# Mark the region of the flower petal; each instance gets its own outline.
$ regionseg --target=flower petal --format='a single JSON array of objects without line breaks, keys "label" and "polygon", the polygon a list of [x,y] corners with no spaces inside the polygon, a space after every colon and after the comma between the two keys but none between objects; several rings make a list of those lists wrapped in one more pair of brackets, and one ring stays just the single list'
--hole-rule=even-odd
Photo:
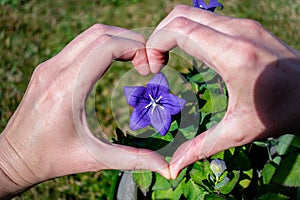
[{"label": "flower petal", "polygon": [[149,112],[150,108],[145,108],[142,106],[137,106],[133,111],[130,117],[130,122],[129,126],[131,130],[138,130],[145,127],[150,125],[151,123],[151,121],[149,117]]},{"label": "flower petal", "polygon": [[193,0],[194,7],[200,8],[207,9],[207,6],[204,0]]},{"label": "flower petal", "polygon": [[124,93],[126,98],[129,105],[133,107],[136,107],[138,103],[143,102],[147,104],[147,99],[143,99],[146,88],[141,86],[125,86],[124,89]]},{"label": "flower petal", "polygon": [[151,78],[153,79],[150,79],[146,87],[149,85],[153,84],[158,85],[164,86],[165,87],[169,89],[169,85],[167,80],[163,73],[159,73],[157,74],[153,77]]},{"label": "flower petal", "polygon": [[219,7],[223,8],[223,5],[222,4],[217,1],[219,0],[210,0],[208,7],[209,8],[214,8]]},{"label": "flower petal", "polygon": [[198,8],[199,6],[198,0],[193,0],[193,6]]},{"label": "flower petal", "polygon": [[172,115],[178,114],[183,108],[185,105],[186,101],[184,99],[180,98],[175,95],[171,94],[168,94],[162,98],[160,102],[164,108],[164,109],[168,110],[166,111]]},{"label": "flower petal", "polygon": [[148,84],[146,89],[146,93],[150,94],[155,100],[159,98],[160,98],[160,96],[164,97],[164,96],[168,95],[170,90],[168,89],[170,88],[167,88],[161,85],[153,84]]},{"label": "flower petal", "polygon": [[218,177],[225,171],[227,167],[226,168],[226,163],[222,160],[218,159],[214,159],[212,162],[211,160],[210,167],[216,177]]},{"label": "flower petal", "polygon": [[171,123],[171,115],[162,107],[158,105],[157,104],[152,113],[152,108],[151,111],[149,113],[150,119],[153,126],[162,136],[166,135],[170,127]]}]

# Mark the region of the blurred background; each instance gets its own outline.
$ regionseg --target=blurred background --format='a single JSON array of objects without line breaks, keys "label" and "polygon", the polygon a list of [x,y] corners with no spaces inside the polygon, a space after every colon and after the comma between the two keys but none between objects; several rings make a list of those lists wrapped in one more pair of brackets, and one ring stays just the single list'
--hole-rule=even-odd
[{"label": "blurred background", "polygon": [[[178,4],[192,5],[192,0],[106,0],[45,0],[41,1],[35,0],[0,0],[0,131],[4,129],[8,120],[20,102],[28,84],[32,73],[36,66],[59,52],[66,44],[83,31],[95,23],[100,23],[122,27],[130,29],[149,27],[154,27]],[[243,18],[250,18],[259,21],[262,25],[291,46],[300,50],[300,1],[296,0],[219,0],[224,6],[224,10],[217,10],[219,14]],[[32,188],[14,199],[112,199],[115,190],[114,185],[118,178],[118,171],[113,170],[67,176],[46,182]],[[115,62],[105,77],[102,84],[97,89],[97,96],[95,101],[100,103],[96,103],[97,114],[106,132],[113,132],[115,128],[110,107],[110,101],[112,86],[124,72],[131,68],[130,64]]]}]

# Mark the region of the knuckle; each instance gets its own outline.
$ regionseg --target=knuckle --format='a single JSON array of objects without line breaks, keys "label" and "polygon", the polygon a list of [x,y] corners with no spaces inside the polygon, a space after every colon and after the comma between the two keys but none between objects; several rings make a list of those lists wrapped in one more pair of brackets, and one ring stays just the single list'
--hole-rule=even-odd
[{"label": "knuckle", "polygon": [[173,14],[177,15],[187,12],[189,10],[189,6],[183,5],[184,4],[179,4],[178,6],[177,4],[171,12]]},{"label": "knuckle", "polygon": [[243,30],[247,32],[247,35],[251,35],[253,36],[260,37],[264,29],[262,25],[258,22],[254,20],[250,19],[232,19],[234,24],[235,24],[239,25],[236,27],[240,27],[240,30]]},{"label": "knuckle", "polygon": [[180,30],[184,30],[188,27],[191,27],[188,25],[190,22],[190,20],[182,16],[177,16],[179,17],[175,17],[169,24],[168,28],[176,29]]},{"label": "knuckle", "polygon": [[138,41],[144,44],[147,42],[147,41],[143,35],[138,33],[135,34],[136,40],[137,41]]},{"label": "knuckle", "polygon": [[48,108],[50,106],[48,105],[53,106],[65,100],[67,95],[69,94],[68,83],[68,82],[65,77],[66,77],[68,73],[62,73],[62,72],[58,74],[57,73],[55,77],[52,76],[48,77],[48,73],[46,68],[42,67],[38,67],[36,71],[34,73],[31,86],[34,90],[39,92],[33,102],[36,108],[43,110],[44,108]]},{"label": "knuckle", "polygon": [[94,39],[92,44],[88,47],[91,49],[95,48],[101,44],[105,43],[107,45],[106,48],[107,48],[113,45],[111,44],[113,43],[109,43],[112,41],[110,41],[113,37],[112,35],[108,34],[102,34],[100,35],[99,35]]},{"label": "knuckle", "polygon": [[260,30],[262,28],[261,24],[254,20],[250,19],[243,19],[241,22],[243,25],[251,30]]},{"label": "knuckle", "polygon": [[234,144],[234,146],[238,146],[242,145],[246,143],[246,138],[243,134],[239,132],[239,133],[234,134],[234,137],[232,139],[232,144]]},{"label": "knuckle", "polygon": [[99,23],[92,25],[89,29],[89,31],[94,32],[101,33],[99,34],[104,33],[107,31],[107,26],[102,24],[97,24]]},{"label": "knuckle", "polygon": [[47,65],[46,67],[45,63],[41,63],[43,64],[38,65],[34,70],[31,80],[33,82],[39,85],[44,82],[44,78],[46,71]]},{"label": "knuckle", "polygon": [[235,49],[239,52],[236,53],[240,56],[239,57],[243,64],[244,63],[250,65],[248,66],[253,66],[253,64],[255,64],[258,58],[258,50],[256,44],[247,40],[241,40],[243,39],[236,41],[235,45]]},{"label": "knuckle", "polygon": [[95,43],[101,42],[111,39],[113,36],[109,34],[100,34],[102,35],[98,36]]}]

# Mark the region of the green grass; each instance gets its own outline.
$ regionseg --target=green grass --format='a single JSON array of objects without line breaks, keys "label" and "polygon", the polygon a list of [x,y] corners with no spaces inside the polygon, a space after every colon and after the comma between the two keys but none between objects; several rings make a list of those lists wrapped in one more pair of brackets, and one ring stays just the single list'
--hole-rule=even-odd
[{"label": "green grass", "polygon": [[[61,0],[25,0],[20,3],[16,0],[0,0],[0,108],[0,130],[4,129],[7,122],[21,100],[34,69],[38,64],[50,58],[58,52],[79,33],[96,23],[101,23],[128,28],[153,27],[176,5],[180,3],[191,4],[191,0],[172,0],[168,1],[160,0],[146,0],[142,1],[134,0],[101,0],[90,0],[86,1],[74,0],[65,1]],[[258,20],[265,27],[294,48],[300,49],[300,36],[299,32],[300,12],[300,2],[295,0],[223,0],[224,10],[218,12],[227,15]],[[67,176],[49,181],[34,187],[15,199],[109,199],[112,182],[111,176],[115,175],[115,171],[104,171],[102,172]],[[98,116],[102,116],[105,130],[109,132],[114,130],[112,114],[109,108],[110,102],[110,94],[113,87],[97,87],[97,102],[103,102],[97,104]],[[127,64],[115,64],[103,80],[103,84],[116,82],[121,75],[131,67]]]}]

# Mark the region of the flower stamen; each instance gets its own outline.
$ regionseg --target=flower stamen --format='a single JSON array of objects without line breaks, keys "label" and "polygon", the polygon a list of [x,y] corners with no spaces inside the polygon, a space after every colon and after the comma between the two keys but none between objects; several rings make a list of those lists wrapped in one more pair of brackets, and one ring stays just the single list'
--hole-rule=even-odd
[{"label": "flower stamen", "polygon": [[157,99],[156,100],[151,96],[153,95],[149,94],[150,100],[151,100],[150,103],[145,106],[145,108],[147,108],[151,106],[152,106],[151,114],[152,113],[153,113],[157,105],[160,105],[158,106],[163,109],[165,108],[157,103],[162,99],[162,96],[161,96]]},{"label": "flower stamen", "polygon": [[162,96],[160,96],[156,101],[156,103],[160,101],[162,98]]}]

